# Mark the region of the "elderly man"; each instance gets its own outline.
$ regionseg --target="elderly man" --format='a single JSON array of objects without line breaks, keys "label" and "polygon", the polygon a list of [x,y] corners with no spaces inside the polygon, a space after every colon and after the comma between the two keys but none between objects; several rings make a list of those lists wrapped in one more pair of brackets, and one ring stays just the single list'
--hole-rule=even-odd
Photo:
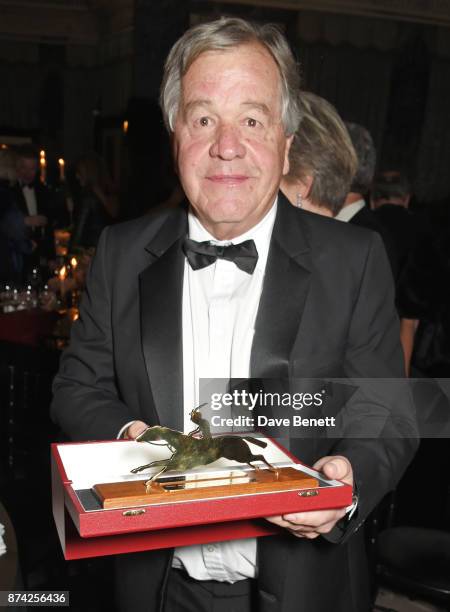
[{"label": "elderly man", "polygon": [[[175,160],[189,209],[168,211],[107,229],[102,235],[72,339],[55,382],[54,417],[75,440],[115,438],[118,434],[134,439],[149,423],[190,430],[189,413],[199,400],[199,378],[255,377],[276,379],[323,376],[401,376],[402,365],[395,312],[386,259],[378,237],[293,208],[278,191],[282,174],[287,172],[289,144],[298,124],[296,66],[284,37],[272,26],[254,26],[242,20],[229,18],[193,27],[177,42],[167,59],[161,97],[167,125],[172,134]],[[127,555],[117,558],[119,600],[122,610],[262,611],[361,612],[369,608],[361,532],[354,535],[371,509],[397,481],[411,457],[416,445],[398,437],[413,435],[413,421],[406,415],[396,421],[401,431],[388,431],[385,440],[334,440],[323,437],[292,440],[291,451],[329,476],[355,484],[360,498],[352,517],[337,509],[269,518],[283,528],[278,536],[221,543]]]}]

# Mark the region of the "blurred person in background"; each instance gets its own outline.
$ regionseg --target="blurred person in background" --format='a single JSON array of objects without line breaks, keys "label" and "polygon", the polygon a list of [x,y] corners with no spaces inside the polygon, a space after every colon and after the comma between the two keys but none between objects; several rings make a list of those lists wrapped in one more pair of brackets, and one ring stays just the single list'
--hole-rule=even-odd
[{"label": "blurred person in background", "polygon": [[357,156],[357,168],[343,206],[337,215],[336,219],[375,231],[381,236],[388,256],[394,278],[396,281],[398,276],[398,257],[393,240],[389,233],[372,212],[366,203],[371,188],[376,166],[376,151],[372,137],[366,128],[358,124],[350,122],[345,122],[350,138]]},{"label": "blurred person in background", "polygon": [[81,188],[80,194],[75,204],[75,210],[74,227],[71,242],[71,247],[96,247],[98,240],[103,229],[114,222],[118,212],[118,202],[114,187],[103,159],[95,153],[89,153],[80,158],[76,165],[76,176]]},{"label": "blurred person in background", "polygon": [[411,185],[406,175],[398,171],[385,171],[378,174],[374,179],[371,195],[371,207],[375,210],[386,204],[399,206],[408,209],[412,193]]},{"label": "blurred person in background", "polygon": [[411,193],[412,195],[411,185],[406,175],[397,170],[386,170],[377,174],[373,182],[372,191],[370,195],[371,208],[374,210],[385,204],[391,204],[405,208],[409,208],[409,204],[411,200]]},{"label": "blurred person in background", "polygon": [[358,163],[357,168],[343,206],[337,217],[340,220],[353,223],[377,231],[378,227],[366,204],[366,198],[368,197],[375,171],[376,161],[376,151],[373,140],[368,130],[364,127],[358,124],[350,122],[345,122],[350,138],[357,155]]},{"label": "blurred person in background", "polygon": [[0,154],[0,283],[22,284],[24,278],[26,257],[32,253],[33,247],[32,243],[28,236],[28,230],[24,217],[17,204],[14,189],[17,179],[14,153],[9,149],[1,149]]},{"label": "blurred person in background", "polygon": [[[427,223],[409,210],[412,193],[410,182],[401,171],[393,170],[379,173],[374,179],[371,197],[371,204],[375,215],[389,232],[395,242],[398,262],[397,307],[401,320],[401,334],[407,371],[409,375],[412,355],[414,350],[415,336],[420,320],[428,320],[433,307],[434,295],[437,302],[442,301],[434,289],[436,271],[439,267],[441,258],[435,251],[432,242]],[[437,276],[438,283],[442,280],[441,275]]]},{"label": "blurred person in background", "polygon": [[53,231],[55,223],[55,206],[53,194],[47,186],[39,180],[39,166],[38,153],[35,147],[29,143],[15,148],[16,158],[16,171],[17,181],[13,187],[14,196],[18,206],[24,217],[24,221],[28,229],[29,238],[33,241],[33,253],[28,262],[28,267],[37,266],[55,257]]},{"label": "blurred person in background", "polygon": [[336,217],[339,220],[347,222],[374,230],[382,234],[382,229],[366,204],[366,198],[368,198],[375,172],[376,162],[376,151],[373,140],[368,130],[364,127],[358,124],[350,122],[345,122],[350,138],[357,156],[357,167],[348,192],[343,205]]},{"label": "blurred person in background", "polygon": [[[401,244],[396,239],[396,235],[390,231],[390,226],[382,224],[382,219],[367,206],[366,201],[372,188],[376,163],[376,152],[372,137],[366,128],[358,124],[345,122],[358,158],[358,167],[343,207],[336,217],[337,219],[367,228],[377,232],[381,235],[386,249],[395,281],[397,310],[400,317],[400,337],[404,355],[405,371],[409,375],[414,336],[418,321],[410,307],[406,308],[400,305],[406,302],[404,289],[405,285],[404,274],[405,265]],[[412,298],[409,305],[413,303]]]},{"label": "blurred person in background", "polygon": [[340,210],[344,202],[357,167],[356,154],[346,128],[335,108],[326,100],[310,92],[302,91],[299,97],[299,105],[301,113],[301,121],[290,148],[289,155],[289,173],[282,178],[281,189],[293,205],[324,216],[334,217]]},{"label": "blurred person in background", "polygon": [[423,232],[415,215],[410,212],[408,208],[412,193],[410,184],[405,175],[399,172],[392,171],[376,175],[373,183],[371,195],[371,203],[374,214],[377,219],[387,230],[395,242],[397,257],[398,272],[400,277],[410,254],[419,241]]}]

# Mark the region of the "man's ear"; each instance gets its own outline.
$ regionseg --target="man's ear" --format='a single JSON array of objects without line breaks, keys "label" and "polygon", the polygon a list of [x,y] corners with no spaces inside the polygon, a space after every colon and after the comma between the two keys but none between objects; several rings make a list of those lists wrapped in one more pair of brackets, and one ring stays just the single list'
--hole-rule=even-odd
[{"label": "man's ear", "polygon": [[287,175],[289,171],[290,167],[289,160],[289,153],[292,142],[293,141],[294,135],[292,135],[286,139],[286,144],[284,156],[283,172],[283,176]]}]

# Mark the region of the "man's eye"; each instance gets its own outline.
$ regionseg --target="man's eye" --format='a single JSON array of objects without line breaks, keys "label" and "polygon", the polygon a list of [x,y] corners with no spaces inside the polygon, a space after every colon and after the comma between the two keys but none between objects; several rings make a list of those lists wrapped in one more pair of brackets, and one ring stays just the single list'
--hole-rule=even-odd
[{"label": "man's eye", "polygon": [[249,127],[257,127],[258,123],[258,121],[253,118],[247,118],[246,121],[246,125]]},{"label": "man's eye", "polygon": [[204,127],[208,126],[210,123],[209,118],[207,117],[201,117],[199,121],[199,124]]}]

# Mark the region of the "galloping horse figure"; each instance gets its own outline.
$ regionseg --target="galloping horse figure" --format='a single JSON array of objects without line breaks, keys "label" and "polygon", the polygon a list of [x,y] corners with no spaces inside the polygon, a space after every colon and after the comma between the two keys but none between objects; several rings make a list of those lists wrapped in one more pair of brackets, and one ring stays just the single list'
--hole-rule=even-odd
[{"label": "galloping horse figure", "polygon": [[194,467],[211,463],[222,457],[242,463],[246,463],[253,468],[259,469],[251,463],[258,460],[264,462],[271,471],[278,471],[268,463],[262,454],[253,455],[246,441],[263,448],[267,447],[267,443],[253,437],[228,435],[206,438],[196,438],[163,426],[154,426],[148,428],[136,438],[136,442],[147,442],[151,444],[156,444],[163,441],[172,453],[171,458],[154,461],[148,464],[132,469],[133,474],[152,467],[161,466],[161,470],[153,475],[146,483],[146,489],[148,493],[154,480],[167,470],[174,470],[185,471]]}]

